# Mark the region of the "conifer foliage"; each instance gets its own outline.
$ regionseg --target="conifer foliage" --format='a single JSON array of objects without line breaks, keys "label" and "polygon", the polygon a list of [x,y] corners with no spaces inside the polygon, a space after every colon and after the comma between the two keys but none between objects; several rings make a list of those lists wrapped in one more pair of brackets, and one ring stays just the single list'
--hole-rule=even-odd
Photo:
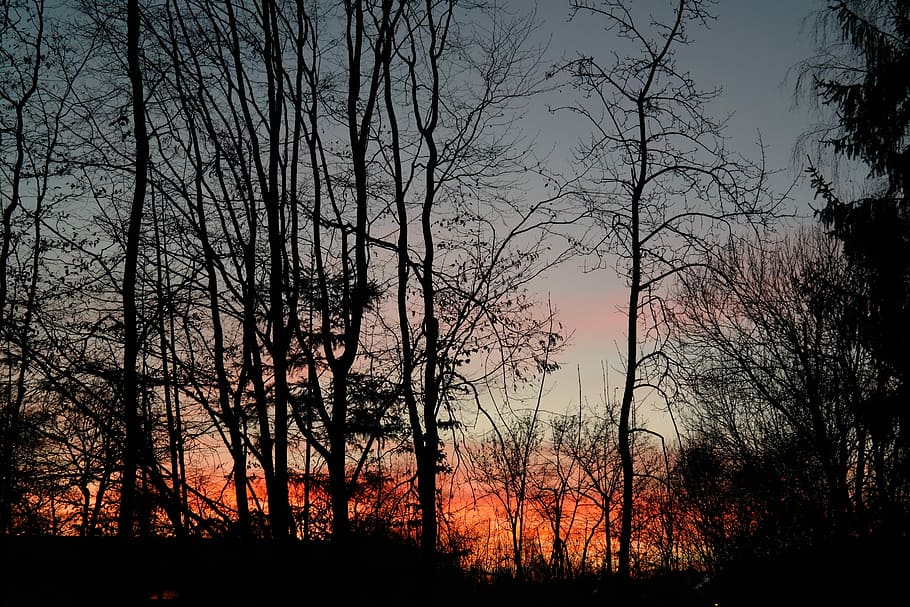
[{"label": "conifer foliage", "polygon": [[809,169],[817,196],[825,202],[818,214],[823,224],[843,242],[845,252],[856,265],[866,284],[857,289],[856,308],[863,340],[878,359],[878,397],[866,407],[868,416],[879,422],[871,425],[894,433],[898,444],[907,445],[906,429],[910,423],[906,402],[910,385],[910,362],[904,345],[910,336],[910,208],[907,198],[910,175],[910,43],[910,3],[905,0],[843,0],[823,9],[820,33],[832,36],[822,40],[827,59],[812,68],[812,81],[822,107],[830,110],[836,123],[831,135],[821,141],[839,158],[859,163],[869,169],[863,195],[847,201],[814,166]]}]

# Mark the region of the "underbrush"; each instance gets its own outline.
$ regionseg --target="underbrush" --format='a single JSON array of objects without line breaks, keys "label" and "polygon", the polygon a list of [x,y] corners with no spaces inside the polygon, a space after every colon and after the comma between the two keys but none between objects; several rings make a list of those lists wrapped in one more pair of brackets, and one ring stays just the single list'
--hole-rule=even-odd
[{"label": "underbrush", "polygon": [[343,545],[325,543],[276,545],[266,542],[245,543],[228,541],[159,539],[126,541],[115,538],[0,538],[4,563],[0,605],[58,605],[86,603],[101,606],[229,607],[235,605],[304,605],[315,601],[346,605],[448,607],[596,605],[628,605],[636,607],[723,607],[885,604],[906,573],[908,554],[905,541],[898,546],[859,544],[798,552],[770,559],[737,562],[706,582],[701,574],[685,573],[648,577],[623,586],[615,580],[591,577],[562,581],[525,583],[503,577],[484,583],[450,565],[427,566],[413,547],[382,538],[360,538]]}]

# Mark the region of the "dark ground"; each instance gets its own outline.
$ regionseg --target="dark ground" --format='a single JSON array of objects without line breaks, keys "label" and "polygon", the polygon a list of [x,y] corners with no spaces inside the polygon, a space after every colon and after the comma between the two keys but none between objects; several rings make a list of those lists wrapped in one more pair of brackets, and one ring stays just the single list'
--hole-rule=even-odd
[{"label": "dark ground", "polygon": [[906,543],[805,552],[761,562],[739,563],[698,589],[702,575],[682,574],[634,582],[624,601],[617,594],[617,588],[592,580],[545,584],[521,584],[509,580],[487,585],[474,583],[454,571],[427,574],[412,551],[401,546],[374,540],[361,540],[343,549],[327,545],[278,548],[267,544],[245,545],[230,542],[161,540],[124,542],[114,538],[2,538],[0,607],[78,605],[137,607],[163,606],[176,607],[304,605],[436,607],[633,605],[637,607],[713,607],[867,605],[910,605],[910,570]]}]

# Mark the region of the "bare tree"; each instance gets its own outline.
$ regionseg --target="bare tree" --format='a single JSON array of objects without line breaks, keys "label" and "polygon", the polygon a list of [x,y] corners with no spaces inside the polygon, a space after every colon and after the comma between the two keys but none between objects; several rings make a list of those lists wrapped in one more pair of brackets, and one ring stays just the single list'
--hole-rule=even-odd
[{"label": "bare tree", "polygon": [[[591,526],[583,557],[583,564],[587,557],[587,546],[591,544],[595,533],[602,531],[603,556],[601,564],[601,572],[610,575],[614,572],[613,555],[614,529],[614,507],[619,493],[622,470],[617,443],[619,403],[614,395],[610,394],[607,371],[604,363],[603,372],[603,390],[597,407],[589,404],[582,408],[583,423],[581,431],[582,435],[574,449],[573,456],[587,482],[581,493],[597,506],[599,515],[597,523]],[[579,401],[582,402],[581,381],[579,376]]]},{"label": "bare tree", "polygon": [[[544,337],[542,356],[538,360],[539,379],[536,394],[530,397],[530,401],[506,388],[501,390],[501,405],[494,397],[490,411],[480,405],[480,411],[490,425],[490,429],[477,446],[469,447],[472,478],[488,491],[483,497],[497,502],[506,518],[511,541],[512,568],[517,579],[524,579],[526,574],[526,541],[530,536],[528,522],[533,494],[532,480],[540,461],[540,452],[544,438],[544,425],[542,403],[548,375],[559,368],[553,359],[562,347],[562,337],[556,332]],[[551,317],[549,327],[553,329],[555,320]],[[487,385],[492,396],[492,386]]]},{"label": "bare tree", "polygon": [[582,488],[586,483],[577,459],[572,455],[578,452],[582,435],[583,420],[580,413],[553,414],[548,421],[548,442],[543,452],[539,472],[532,479],[532,504],[538,515],[549,527],[549,552],[546,556],[548,568],[547,574],[553,579],[562,580],[567,579],[573,575],[573,555],[570,542],[575,534],[576,525],[580,524],[579,511],[582,501]]},{"label": "bare tree", "polygon": [[729,247],[713,265],[724,269],[723,278],[704,272],[684,280],[677,319],[682,362],[687,370],[687,392],[692,400],[686,418],[692,429],[692,472],[698,475],[699,456],[709,465],[712,457],[733,470],[771,470],[763,490],[769,503],[796,503],[794,520],[778,520],[772,530],[758,524],[754,538],[742,538],[743,542],[754,542],[754,550],[778,550],[789,545],[838,539],[860,531],[852,526],[859,519],[867,530],[879,522],[868,507],[876,503],[875,477],[887,472],[872,463],[880,449],[862,414],[862,403],[878,389],[872,353],[862,341],[859,326],[861,315],[854,298],[860,283],[837,242],[816,228],[801,231],[779,244],[752,242]]},{"label": "bare tree", "polygon": [[0,173],[4,185],[0,199],[2,218],[0,249],[0,338],[3,344],[2,368],[4,376],[0,406],[0,534],[9,532],[13,524],[13,510],[19,491],[17,477],[22,455],[20,449],[27,434],[25,420],[31,374],[31,350],[37,345],[33,327],[38,301],[38,288],[42,258],[42,224],[52,199],[49,188],[59,134],[59,122],[66,91],[59,100],[55,100],[46,80],[53,57],[59,58],[43,2],[5,3],[0,21],[0,65],[4,74],[0,79],[0,98],[5,106],[0,116]]},{"label": "bare tree", "polygon": [[131,87],[133,130],[135,141],[135,184],[129,220],[122,288],[124,333],[123,394],[124,416],[126,427],[118,534],[122,537],[132,537],[135,512],[135,485],[142,450],[140,446],[142,440],[139,417],[137,362],[139,347],[135,290],[143,211],[148,176],[149,150],[139,43],[140,33],[140,8],[137,0],[129,0],[127,7],[127,60]]},{"label": "bare tree", "polygon": [[506,519],[511,541],[510,552],[512,568],[517,579],[525,579],[525,543],[528,533],[526,526],[527,512],[529,508],[529,478],[532,453],[536,457],[543,438],[538,421],[532,414],[512,421],[499,420],[494,429],[472,451],[472,482],[477,483],[474,491],[479,491],[482,499],[495,499],[501,509],[499,511]]},{"label": "bare tree", "polygon": [[[48,453],[55,449],[54,432],[45,425],[57,416],[67,416],[70,411],[58,398],[57,381],[71,362],[60,350],[70,345],[60,323],[75,300],[74,295],[91,280],[77,274],[84,268],[71,254],[93,237],[86,232],[73,239],[62,236],[58,228],[66,222],[71,202],[84,194],[84,184],[79,184],[69,136],[76,85],[95,46],[71,37],[66,14],[41,2],[5,3],[0,28],[3,67],[0,88],[4,108],[0,115],[0,136],[3,213],[2,298],[0,330],[3,346],[3,403],[0,415],[0,523],[5,530],[32,520],[31,507],[16,479],[20,475],[40,484],[42,479],[65,478],[49,468],[58,465]],[[91,452],[89,456],[113,465],[114,459]],[[66,483],[50,482],[46,486],[62,490]]]},{"label": "bare tree", "polygon": [[[256,5],[240,2],[222,6],[175,3],[169,24],[163,22],[160,34],[174,71],[162,74],[182,101],[180,110],[170,115],[189,127],[185,148],[195,168],[194,183],[183,184],[181,156],[174,157],[160,177],[173,189],[172,202],[179,207],[183,198],[194,202],[182,215],[197,237],[206,261],[218,402],[207,411],[227,427],[237,486],[246,484],[244,452],[249,451],[262,466],[267,486],[271,533],[279,538],[295,532],[287,488],[291,473],[291,421],[310,454],[314,450],[327,464],[334,515],[333,533],[341,539],[348,535],[350,491],[371,450],[368,444],[352,454],[352,416],[361,414],[356,408],[357,386],[368,317],[380,294],[370,274],[370,229],[385,208],[375,204],[378,184],[373,184],[371,148],[377,133],[375,122],[381,87],[380,68],[389,53],[396,12],[390,2],[374,6],[359,1],[331,7],[318,3]],[[247,418],[255,422],[255,433],[246,433]],[[237,489],[239,505],[247,502],[242,489]],[[230,343],[239,328],[240,343]],[[240,360],[224,361],[234,351]],[[203,398],[205,384],[193,396]]]},{"label": "bare tree", "polygon": [[628,1],[572,1],[572,17],[603,19],[604,30],[632,50],[615,54],[611,61],[583,55],[565,65],[562,70],[579,93],[579,100],[559,109],[577,114],[590,124],[591,134],[578,143],[575,159],[585,191],[583,197],[597,220],[589,249],[602,260],[601,268],[613,266],[627,280],[628,293],[626,342],[622,352],[624,380],[619,417],[618,446],[623,468],[622,515],[617,573],[623,581],[629,578],[636,468],[631,445],[633,412],[648,391],[660,396],[667,363],[662,344],[664,333],[665,286],[680,274],[702,263],[698,257],[744,225],[766,222],[776,205],[764,195],[763,169],[727,151],[721,138],[723,123],[706,116],[706,107],[719,91],[701,91],[676,61],[677,48],[690,42],[691,29],[708,21],[706,2],[691,0],[676,1],[665,17],[645,16],[646,9]]},{"label": "bare tree", "polygon": [[[500,7],[435,1],[410,5],[401,15],[400,41],[384,70],[386,119],[390,140],[380,144],[392,187],[397,224],[397,242],[385,244],[397,254],[397,307],[401,365],[401,388],[412,432],[422,519],[422,547],[431,562],[437,547],[438,474],[442,466],[441,429],[458,425],[455,405],[466,383],[503,372],[505,366],[527,364],[548,318],[536,318],[523,294],[527,285],[563,255],[544,256],[545,238],[533,239],[557,223],[554,212],[559,195],[525,204],[507,194],[509,188],[521,188],[531,149],[524,140],[515,120],[522,103],[538,89],[541,75],[536,72],[542,50],[528,43],[536,25],[533,14],[513,16]],[[480,354],[497,352],[506,355],[478,374]],[[450,73],[459,73],[458,83],[445,77]],[[512,344],[500,351],[495,344]],[[516,352],[525,345],[526,354]]]}]

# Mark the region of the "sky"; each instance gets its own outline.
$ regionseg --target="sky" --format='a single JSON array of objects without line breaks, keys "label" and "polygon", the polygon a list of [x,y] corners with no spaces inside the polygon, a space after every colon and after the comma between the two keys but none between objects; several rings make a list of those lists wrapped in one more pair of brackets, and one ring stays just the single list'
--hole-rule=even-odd
[{"label": "sky", "polygon": [[[800,214],[811,215],[812,194],[803,178],[803,167],[793,163],[797,138],[814,121],[811,109],[805,104],[794,104],[794,80],[789,70],[814,52],[811,22],[805,22],[811,11],[822,7],[820,0],[718,0],[711,11],[716,18],[708,28],[692,32],[693,43],[679,52],[679,67],[689,70],[700,88],[722,87],[724,93],[708,111],[715,118],[732,113],[726,132],[731,149],[755,157],[759,133],[765,146],[768,166],[781,170],[773,186],[782,193],[795,179],[799,182],[793,192],[793,203]],[[618,353],[625,338],[625,313],[621,306],[628,296],[621,281],[607,269],[587,274],[582,268],[583,260],[574,260],[548,277],[545,286],[564,323],[574,334],[569,348],[559,357],[562,368],[550,377],[546,388],[545,409],[577,408],[579,397],[578,378],[581,374],[583,398],[596,405],[603,391],[602,364],[611,369],[608,375],[611,393],[622,384]],[[606,59],[614,36],[601,30],[601,23],[591,18],[568,22],[568,0],[538,0],[538,15],[544,24],[540,32],[551,37],[550,50],[555,53],[582,45],[585,51]],[[557,120],[541,127],[541,135],[561,148],[571,144],[572,131],[561,126]],[[650,427],[670,437],[672,428],[664,414],[646,410]],[[662,0],[634,0],[661,6]],[[526,5],[518,0],[510,0],[517,6]]]}]

